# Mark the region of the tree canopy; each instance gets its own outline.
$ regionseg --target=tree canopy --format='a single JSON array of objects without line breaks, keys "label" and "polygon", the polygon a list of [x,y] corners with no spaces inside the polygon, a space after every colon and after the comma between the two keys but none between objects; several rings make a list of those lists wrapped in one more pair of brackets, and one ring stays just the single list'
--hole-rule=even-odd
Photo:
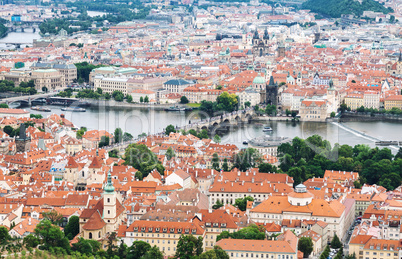
[{"label": "tree canopy", "polygon": [[254,224],[252,225],[251,225],[234,232],[223,231],[219,236],[218,234],[216,241],[218,241],[222,239],[232,238],[233,239],[247,239],[260,240],[264,240],[265,238],[265,229]]}]

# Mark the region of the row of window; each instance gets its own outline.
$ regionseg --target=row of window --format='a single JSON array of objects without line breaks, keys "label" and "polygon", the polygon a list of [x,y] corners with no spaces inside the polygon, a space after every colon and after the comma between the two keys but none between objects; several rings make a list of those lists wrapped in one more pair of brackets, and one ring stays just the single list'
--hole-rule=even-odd
[{"label": "row of window", "polygon": [[[262,253],[233,253],[232,251],[231,255],[232,259],[233,257],[250,258],[266,258],[275,259],[275,257],[276,256]],[[277,255],[277,259],[293,259],[293,255]]]}]

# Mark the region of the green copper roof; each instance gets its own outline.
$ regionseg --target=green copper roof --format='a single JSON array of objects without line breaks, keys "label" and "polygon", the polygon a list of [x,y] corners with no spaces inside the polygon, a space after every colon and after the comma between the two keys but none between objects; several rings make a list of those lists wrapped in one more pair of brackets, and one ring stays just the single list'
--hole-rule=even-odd
[{"label": "green copper roof", "polygon": [[253,83],[254,84],[264,84],[266,83],[264,78],[260,76],[258,76],[254,78]]},{"label": "green copper roof", "polygon": [[111,174],[109,171],[107,179],[107,183],[105,187],[104,188],[104,192],[107,193],[113,193],[115,189],[112,182],[111,178]]}]

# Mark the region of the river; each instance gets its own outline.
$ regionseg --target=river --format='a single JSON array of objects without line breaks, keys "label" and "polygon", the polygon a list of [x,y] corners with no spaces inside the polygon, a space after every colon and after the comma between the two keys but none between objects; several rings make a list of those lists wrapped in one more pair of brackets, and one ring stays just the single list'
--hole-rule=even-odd
[{"label": "river", "polygon": [[[11,32],[5,37],[0,39],[0,49],[8,49],[12,48],[7,46],[7,43],[19,43],[28,45],[32,46],[34,38],[35,39],[40,39],[41,37],[38,32],[32,33],[34,32]],[[21,46],[24,47],[26,46]]]},{"label": "river", "polygon": [[[248,124],[240,128],[233,128],[229,133],[222,136],[222,143],[233,143],[240,147],[245,147],[242,142],[264,134],[262,131],[263,127],[268,126],[273,128],[272,136],[297,137],[306,138],[312,135],[317,134],[330,141],[332,145],[336,143],[352,145],[361,144],[367,144],[373,147],[376,140],[395,140],[402,141],[400,134],[402,131],[402,123],[385,122],[381,121],[375,122],[355,122],[333,123],[303,122],[296,123],[281,121],[272,121],[265,123],[256,123]],[[95,107],[87,108],[87,112],[62,112],[59,106],[49,106],[52,112],[40,112],[31,110],[28,108],[32,113],[47,116],[53,113],[60,114],[65,114],[65,118],[74,123],[77,127],[84,126],[89,130],[96,129],[100,129],[113,132],[116,127],[120,127],[124,131],[136,136],[142,133],[157,133],[162,131],[167,125],[182,126],[189,123],[189,120],[194,121],[206,116],[197,111],[189,112],[170,112],[145,108],[138,109],[120,108],[108,107],[110,108],[99,108]],[[396,152],[397,148],[392,148],[393,152]]]}]

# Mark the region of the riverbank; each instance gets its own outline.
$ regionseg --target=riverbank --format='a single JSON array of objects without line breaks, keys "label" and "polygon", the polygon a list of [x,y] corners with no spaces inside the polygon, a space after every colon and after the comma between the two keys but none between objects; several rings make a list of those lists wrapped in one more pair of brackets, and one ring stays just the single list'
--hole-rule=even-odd
[{"label": "riverbank", "polygon": [[161,110],[174,106],[183,107],[190,107],[185,104],[161,104],[141,103],[135,103],[119,102],[112,100],[105,100],[85,99],[79,99],[80,101],[84,101],[89,103],[91,106],[100,107],[104,107],[125,108],[131,108],[135,109],[140,108],[148,109]]},{"label": "riverbank", "polygon": [[292,117],[280,116],[270,117],[272,116],[256,116],[258,117],[253,117],[252,122],[261,122],[278,121],[291,121],[292,119]]},{"label": "riverbank", "polygon": [[340,122],[360,122],[367,121],[365,122],[380,121],[387,121],[398,122],[402,122],[402,116],[398,115],[379,113],[375,114],[367,113],[343,113],[340,119]]}]

